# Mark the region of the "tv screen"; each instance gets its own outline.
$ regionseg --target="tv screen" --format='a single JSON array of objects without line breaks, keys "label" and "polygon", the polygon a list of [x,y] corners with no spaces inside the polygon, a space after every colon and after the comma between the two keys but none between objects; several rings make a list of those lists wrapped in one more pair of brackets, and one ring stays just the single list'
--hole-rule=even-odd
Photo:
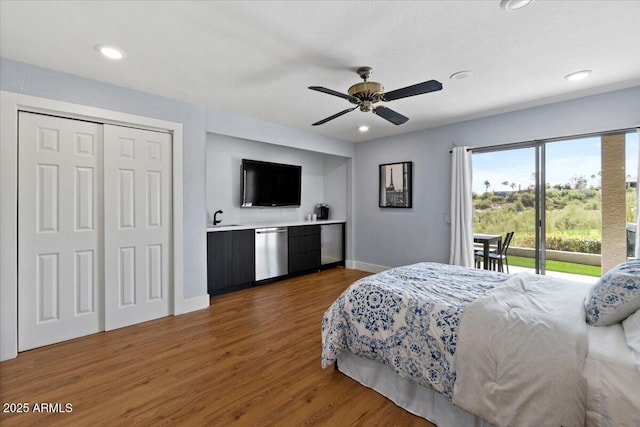
[{"label": "tv screen", "polygon": [[241,207],[248,207],[301,206],[301,166],[273,163],[246,159],[242,159],[242,172]]}]

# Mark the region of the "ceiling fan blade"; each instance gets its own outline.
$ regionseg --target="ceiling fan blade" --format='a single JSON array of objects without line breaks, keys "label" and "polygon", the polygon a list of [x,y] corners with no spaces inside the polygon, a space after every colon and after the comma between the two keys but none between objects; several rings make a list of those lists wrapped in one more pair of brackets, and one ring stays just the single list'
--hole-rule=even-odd
[{"label": "ceiling fan blade", "polygon": [[344,110],[331,116],[312,124],[312,126],[315,126],[323,124],[329,121],[341,116],[358,108],[358,106],[352,108]]},{"label": "ceiling fan blade", "polygon": [[441,90],[443,86],[441,83],[435,80],[432,80],[420,83],[406,87],[388,92],[383,95],[383,100],[388,101],[427,93]]},{"label": "ceiling fan blade", "polygon": [[405,116],[394,111],[394,110],[381,106],[374,109],[373,112],[377,115],[387,120],[395,125],[400,125],[410,120]]},{"label": "ceiling fan blade", "polygon": [[309,89],[325,93],[339,97],[345,99],[354,104],[359,104],[360,100],[357,98],[353,96],[346,94],[341,93],[330,89],[319,86],[310,86]]}]

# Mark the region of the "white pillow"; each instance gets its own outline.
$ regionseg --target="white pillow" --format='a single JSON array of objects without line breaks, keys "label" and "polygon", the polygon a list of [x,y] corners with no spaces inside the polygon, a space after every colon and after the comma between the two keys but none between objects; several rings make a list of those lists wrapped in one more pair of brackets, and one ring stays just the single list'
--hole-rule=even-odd
[{"label": "white pillow", "polygon": [[640,370],[640,309],[633,314],[626,318],[622,323],[627,343],[627,345],[631,348],[633,355],[634,362],[639,372]]},{"label": "white pillow", "polygon": [[620,264],[608,271],[591,289],[589,295],[585,299],[586,321],[593,326],[606,326],[620,322],[640,308],[640,259],[633,259]]}]

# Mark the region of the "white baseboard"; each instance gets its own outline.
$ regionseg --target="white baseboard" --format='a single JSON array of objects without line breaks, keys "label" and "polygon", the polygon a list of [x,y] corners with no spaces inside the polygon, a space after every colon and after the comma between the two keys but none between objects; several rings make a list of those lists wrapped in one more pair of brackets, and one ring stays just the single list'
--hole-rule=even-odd
[{"label": "white baseboard", "polygon": [[17,349],[17,341],[4,340],[4,337],[0,337],[0,362],[11,359],[16,358],[18,354]]},{"label": "white baseboard", "polygon": [[366,263],[357,261],[347,261],[346,266],[348,268],[361,270],[373,273],[378,273],[389,269],[390,267],[373,264]]},{"label": "white baseboard", "polygon": [[180,308],[181,308],[180,312],[174,313],[177,315],[184,314],[195,311],[203,309],[208,308],[210,303],[210,298],[208,294],[204,294],[206,295],[185,299],[183,300]]}]

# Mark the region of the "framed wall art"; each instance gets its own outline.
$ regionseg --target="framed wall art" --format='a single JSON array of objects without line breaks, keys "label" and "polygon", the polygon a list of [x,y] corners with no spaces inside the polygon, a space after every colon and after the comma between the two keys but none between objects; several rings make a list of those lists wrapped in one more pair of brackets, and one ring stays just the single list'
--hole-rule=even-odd
[{"label": "framed wall art", "polygon": [[379,207],[384,208],[412,208],[412,161],[384,164],[379,165]]}]

